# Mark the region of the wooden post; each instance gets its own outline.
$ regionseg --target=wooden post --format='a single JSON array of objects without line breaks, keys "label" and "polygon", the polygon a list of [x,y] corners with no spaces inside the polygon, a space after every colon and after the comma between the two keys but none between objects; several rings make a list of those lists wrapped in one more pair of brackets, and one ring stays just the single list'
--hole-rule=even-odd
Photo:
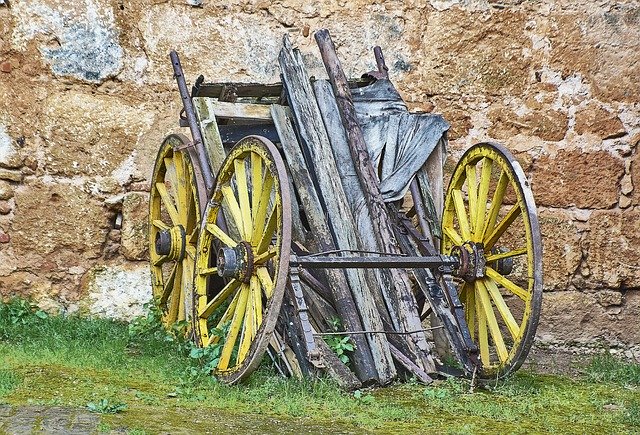
[{"label": "wooden post", "polygon": [[[315,37],[332,86],[355,166],[366,201],[380,248],[387,253],[397,254],[401,253],[396,241],[392,226],[387,214],[380,190],[376,172],[371,162],[361,129],[358,123],[348,83],[337,56],[334,45],[327,30],[323,29],[316,32]],[[422,327],[415,300],[407,274],[397,269],[390,269],[390,274],[396,290],[392,303],[395,307],[401,324],[405,331],[419,331]],[[420,368],[427,372],[436,372],[435,364],[430,354],[430,346],[423,332],[416,332],[408,336],[408,345],[413,357]]]},{"label": "wooden post", "polygon": [[[299,196],[318,249],[326,251],[335,249],[331,233],[307,168],[291,122],[291,115],[284,106],[272,105],[272,114],[285,154],[294,183],[298,188]],[[346,330],[357,331],[362,330],[363,326],[346,278],[344,272],[336,269],[325,269],[327,280],[332,283],[330,287],[336,310]],[[366,384],[373,382],[388,383],[387,374],[380,379],[372,351],[366,337],[358,334],[351,337],[355,345],[354,362],[354,368],[360,380]]]}]

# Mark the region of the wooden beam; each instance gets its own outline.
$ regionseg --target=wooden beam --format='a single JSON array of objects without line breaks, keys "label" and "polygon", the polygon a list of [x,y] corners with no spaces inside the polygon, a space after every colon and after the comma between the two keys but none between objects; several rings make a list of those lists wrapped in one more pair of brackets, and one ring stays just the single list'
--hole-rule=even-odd
[{"label": "wooden beam", "polygon": [[[323,29],[314,34],[331,83],[356,170],[372,221],[374,232],[380,248],[386,253],[401,254],[382,197],[375,169],[370,159],[361,128],[358,123],[348,83],[337,56],[334,45],[327,30]],[[407,273],[397,269],[390,269],[389,273],[396,292],[391,292],[392,300],[388,302],[394,306],[402,331],[416,331],[421,329],[421,323],[415,299]],[[408,335],[407,343],[411,353],[410,357],[415,357],[417,365],[427,372],[435,372],[436,368],[431,353],[431,347],[422,331]]]}]

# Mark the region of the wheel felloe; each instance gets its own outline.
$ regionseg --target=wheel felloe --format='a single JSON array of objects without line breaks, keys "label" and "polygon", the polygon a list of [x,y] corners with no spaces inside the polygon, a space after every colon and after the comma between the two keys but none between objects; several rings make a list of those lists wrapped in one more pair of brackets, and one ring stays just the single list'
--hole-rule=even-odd
[{"label": "wheel felloe", "polygon": [[162,320],[166,327],[189,319],[192,311],[192,285],[194,270],[196,243],[200,226],[200,211],[205,195],[202,179],[196,161],[184,147],[189,139],[179,135],[170,135],[165,139],[158,152],[151,181],[149,219],[149,247],[153,295],[163,313]]},{"label": "wheel felloe", "polygon": [[505,148],[497,144],[484,143],[472,146],[463,156],[454,171],[446,194],[442,225],[443,235],[441,249],[444,254],[458,255],[461,265],[457,273],[460,281],[459,297],[464,307],[466,319],[472,338],[480,350],[481,376],[489,378],[504,376],[517,370],[524,360],[533,341],[540,311],[542,292],[542,249],[535,205],[529,185],[519,164]]},{"label": "wheel felloe", "polygon": [[224,161],[216,179],[215,187],[204,214],[201,234],[198,239],[196,265],[193,327],[198,346],[219,346],[220,357],[218,364],[212,371],[224,383],[235,383],[247,377],[259,364],[276,324],[288,275],[289,251],[291,243],[290,201],[284,163],[274,145],[266,139],[252,136],[239,141]]}]

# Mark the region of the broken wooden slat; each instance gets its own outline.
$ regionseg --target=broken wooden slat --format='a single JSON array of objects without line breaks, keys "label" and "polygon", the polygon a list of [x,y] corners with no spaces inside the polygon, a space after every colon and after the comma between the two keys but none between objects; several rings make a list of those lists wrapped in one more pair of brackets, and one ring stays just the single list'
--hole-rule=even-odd
[{"label": "broken wooden slat", "polygon": [[[332,237],[316,192],[295,134],[291,120],[291,115],[284,106],[273,105],[272,109],[273,119],[279,134],[292,177],[297,188],[312,233],[314,234],[318,249],[326,251],[336,249],[332,242]],[[380,350],[370,348],[370,343],[362,336],[353,336],[355,346],[354,361],[354,367],[360,379],[366,383],[376,380],[384,384],[396,375],[393,371],[391,376],[383,374],[388,372],[389,367],[385,367],[384,362],[390,363],[390,359],[379,359]],[[359,331],[363,328],[358,311],[343,271],[326,269],[325,273],[328,281],[332,283],[331,290],[336,309],[346,330]],[[280,62],[291,62],[290,58]],[[376,366],[374,358],[380,361]],[[375,323],[375,320],[366,324]],[[382,366],[379,370],[377,365]],[[366,312],[363,317],[366,318]]]},{"label": "broken wooden slat", "polygon": [[[347,81],[336,54],[335,48],[326,29],[318,31],[315,35],[334,93],[360,182],[363,190],[379,246],[384,252],[396,254],[401,253],[396,241],[395,236],[382,199],[375,169],[371,163],[362,132],[358,123]],[[417,331],[422,328],[420,318],[415,300],[407,274],[397,269],[389,269],[396,291],[391,302],[394,306],[404,331]],[[436,372],[435,364],[430,354],[430,346],[423,332],[416,332],[408,336],[408,342],[419,366],[428,372]]]},{"label": "broken wooden slat", "polygon": [[239,103],[224,102],[211,99],[209,99],[209,103],[217,118],[257,121],[271,121],[271,117],[269,105],[261,104]]}]

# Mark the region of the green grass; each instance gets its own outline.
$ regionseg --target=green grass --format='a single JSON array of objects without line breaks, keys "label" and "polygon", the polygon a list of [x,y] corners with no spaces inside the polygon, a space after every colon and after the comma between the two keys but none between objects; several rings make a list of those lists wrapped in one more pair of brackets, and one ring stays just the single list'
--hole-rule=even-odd
[{"label": "green grass", "polygon": [[127,427],[133,433],[155,433],[176,430],[204,433],[223,421],[230,432],[277,432],[285,429],[294,432],[329,432],[434,433],[630,433],[640,431],[640,369],[638,365],[621,362],[609,356],[597,357],[587,369],[585,377],[579,380],[521,372],[507,380],[471,389],[468,381],[450,378],[427,386],[409,382],[375,390],[363,390],[352,393],[345,392],[327,379],[299,381],[278,377],[267,362],[242,385],[229,387],[202,373],[207,361],[187,343],[168,334],[158,327],[157,312],[130,325],[107,320],[43,315],[23,300],[0,306],[0,402],[16,405],[28,403],[91,408],[100,413],[101,428]]}]

